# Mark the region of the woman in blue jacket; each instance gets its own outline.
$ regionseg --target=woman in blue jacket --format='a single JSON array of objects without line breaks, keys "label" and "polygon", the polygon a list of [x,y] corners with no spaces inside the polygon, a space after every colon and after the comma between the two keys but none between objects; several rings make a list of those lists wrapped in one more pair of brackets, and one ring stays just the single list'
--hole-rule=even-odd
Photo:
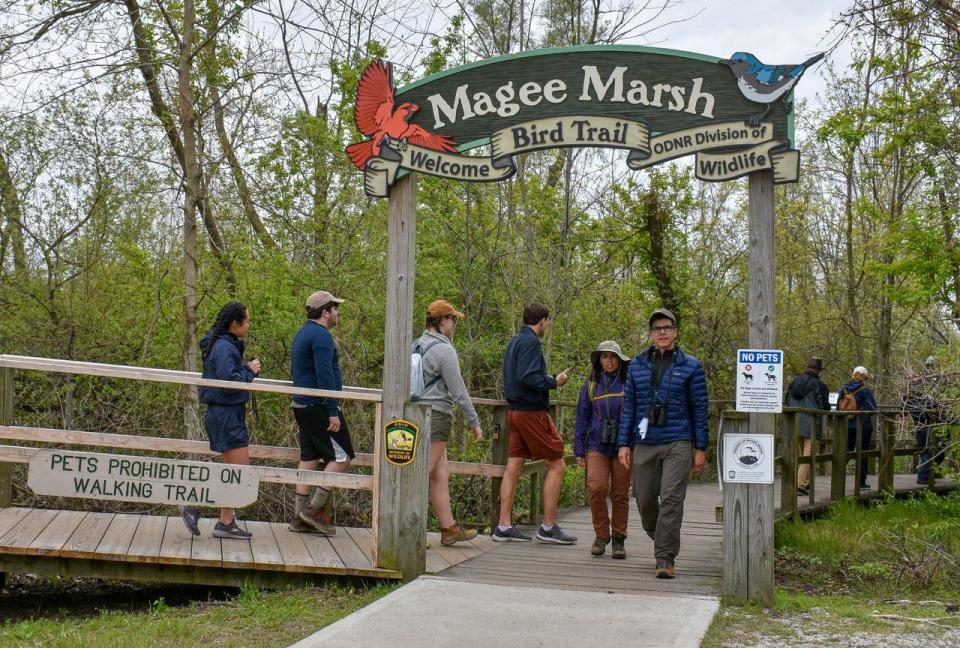
[{"label": "woman in blue jacket", "polygon": [[[612,556],[616,559],[626,559],[624,543],[627,536],[627,528],[629,504],[630,468],[622,465],[617,458],[617,438],[623,407],[624,389],[629,360],[615,341],[603,341],[591,355],[592,373],[581,390],[578,403],[574,439],[574,452],[579,466],[587,468],[589,499],[595,536],[591,551],[594,556],[603,556],[607,543],[613,542]],[[612,516],[608,514],[607,501],[608,490],[612,505]]]},{"label": "woman in blue jacket", "polygon": [[[203,363],[202,378],[250,383],[259,374],[261,366],[259,359],[243,362],[244,339],[250,327],[250,320],[247,308],[239,302],[230,302],[221,308],[214,325],[200,341]],[[230,464],[249,465],[249,432],[245,423],[245,405],[249,398],[249,391],[210,387],[201,387],[200,400],[207,405],[205,422],[211,450],[221,453],[224,462]],[[214,537],[248,539],[252,534],[239,527],[232,508],[222,508],[213,532]],[[180,514],[193,535],[201,535],[198,524],[199,510],[191,506],[180,506]]]},{"label": "woman in blue jacket", "polygon": [[[856,411],[876,412],[877,408],[875,396],[865,383],[869,376],[868,369],[862,366],[856,366],[852,373],[852,379],[844,384],[838,392],[838,409],[845,396],[852,395],[856,402]],[[873,415],[865,416],[849,416],[848,424],[847,449],[848,453],[854,452],[856,447],[856,432],[858,419],[862,420],[861,435],[861,450],[865,451],[871,448],[873,425]],[[860,464],[860,489],[863,490],[872,488],[867,481],[868,457],[861,457]]]}]

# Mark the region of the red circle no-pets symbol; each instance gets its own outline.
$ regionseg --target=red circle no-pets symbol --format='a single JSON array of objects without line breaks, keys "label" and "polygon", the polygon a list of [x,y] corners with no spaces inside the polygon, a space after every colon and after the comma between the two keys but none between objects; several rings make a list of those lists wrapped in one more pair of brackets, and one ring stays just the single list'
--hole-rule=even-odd
[{"label": "red circle no-pets symbol", "polygon": [[752,365],[748,364],[744,366],[744,369],[747,371],[751,371],[752,369]]}]

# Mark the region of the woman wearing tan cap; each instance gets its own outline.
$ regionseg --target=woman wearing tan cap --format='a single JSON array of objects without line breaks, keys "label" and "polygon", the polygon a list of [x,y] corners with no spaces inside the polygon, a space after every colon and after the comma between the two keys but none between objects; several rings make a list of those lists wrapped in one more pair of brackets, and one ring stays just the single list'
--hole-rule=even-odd
[{"label": "woman wearing tan cap", "polygon": [[414,400],[419,403],[430,405],[432,410],[429,470],[430,481],[429,492],[430,500],[441,527],[441,543],[446,546],[474,538],[477,534],[476,530],[465,531],[454,521],[449,496],[449,463],[447,453],[447,446],[452,429],[452,417],[454,402],[459,405],[477,442],[481,440],[483,434],[478,417],[462,378],[457,354],[451,342],[458,320],[464,317],[464,313],[457,311],[448,301],[436,300],[428,306],[426,318],[426,327],[423,333],[414,343],[414,351],[422,356],[422,369],[425,388]]}]

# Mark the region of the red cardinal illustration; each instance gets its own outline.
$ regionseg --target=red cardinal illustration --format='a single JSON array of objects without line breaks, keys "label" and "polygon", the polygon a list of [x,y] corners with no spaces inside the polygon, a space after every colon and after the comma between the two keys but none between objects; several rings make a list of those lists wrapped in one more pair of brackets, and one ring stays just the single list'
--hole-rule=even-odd
[{"label": "red cardinal illustration", "polygon": [[402,140],[431,149],[455,152],[454,141],[449,137],[429,132],[420,126],[407,123],[419,107],[413,103],[405,102],[395,107],[395,98],[392,83],[392,69],[389,63],[375,61],[364,70],[359,81],[355,109],[355,121],[360,132],[372,139],[348,146],[346,150],[351,160],[359,169],[364,170],[367,159],[380,154],[380,143],[384,135],[396,140]]}]

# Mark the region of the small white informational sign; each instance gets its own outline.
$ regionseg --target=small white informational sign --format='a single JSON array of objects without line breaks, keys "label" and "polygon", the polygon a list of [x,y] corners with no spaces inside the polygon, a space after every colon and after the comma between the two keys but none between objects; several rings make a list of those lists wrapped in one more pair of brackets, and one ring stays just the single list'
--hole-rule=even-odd
[{"label": "small white informational sign", "polygon": [[736,411],[744,412],[780,413],[782,409],[783,371],[783,354],[782,350],[740,349],[737,354]]},{"label": "small white informational sign", "polygon": [[42,495],[163,504],[237,508],[256,502],[260,480],[257,475],[245,466],[126,455],[120,455],[43,449],[37,452],[30,460],[28,474],[28,485],[35,493]]},{"label": "small white informational sign", "polygon": [[774,480],[774,436],[769,434],[751,434],[727,433],[722,436],[722,473],[723,481],[729,483],[745,483],[772,484]]}]

